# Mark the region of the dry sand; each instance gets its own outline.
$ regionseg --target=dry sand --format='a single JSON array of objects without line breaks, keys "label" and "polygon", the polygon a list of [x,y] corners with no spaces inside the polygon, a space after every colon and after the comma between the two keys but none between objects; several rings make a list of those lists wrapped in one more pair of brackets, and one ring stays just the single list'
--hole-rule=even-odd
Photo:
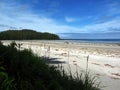
[{"label": "dry sand", "polygon": [[[77,71],[81,72],[85,72],[86,71],[87,63],[87,57],[88,59],[88,70],[93,76],[97,76],[98,80],[101,81],[101,86],[102,86],[101,90],[120,90],[120,45],[118,44],[112,44],[94,43],[79,43],[60,41],[46,41],[40,40],[42,41],[15,41],[18,43],[22,43],[22,47],[21,49],[27,48],[31,48],[35,54],[40,55],[38,56],[43,56],[47,57],[52,58],[49,62],[50,64],[55,65],[61,65],[61,63],[64,68],[64,69],[68,70],[68,67],[69,65],[73,74]],[[9,44],[11,42],[9,41],[3,41],[5,45]]]}]

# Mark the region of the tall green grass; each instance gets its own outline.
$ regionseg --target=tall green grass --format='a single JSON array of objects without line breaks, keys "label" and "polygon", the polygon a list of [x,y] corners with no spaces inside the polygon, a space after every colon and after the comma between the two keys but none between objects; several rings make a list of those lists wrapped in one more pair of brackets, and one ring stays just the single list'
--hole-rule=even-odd
[{"label": "tall green grass", "polygon": [[18,45],[14,42],[7,46],[4,46],[0,41],[0,90],[99,90],[99,88],[95,86],[94,79],[90,78],[88,74],[83,78],[80,76],[74,77],[71,73],[70,75],[66,74],[64,70],[63,69],[59,70],[54,66],[49,66],[49,65],[45,63],[44,58],[38,56],[32,53],[32,51],[27,49],[21,50],[17,50],[16,46],[17,47]]}]

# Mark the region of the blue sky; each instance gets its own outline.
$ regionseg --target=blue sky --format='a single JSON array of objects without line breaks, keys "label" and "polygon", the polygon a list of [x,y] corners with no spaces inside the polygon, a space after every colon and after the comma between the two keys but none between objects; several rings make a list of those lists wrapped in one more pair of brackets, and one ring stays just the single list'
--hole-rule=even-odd
[{"label": "blue sky", "polygon": [[114,33],[120,33],[120,0],[0,0],[0,31],[3,31],[9,29],[24,29],[24,28],[36,30],[42,32],[61,33]]}]

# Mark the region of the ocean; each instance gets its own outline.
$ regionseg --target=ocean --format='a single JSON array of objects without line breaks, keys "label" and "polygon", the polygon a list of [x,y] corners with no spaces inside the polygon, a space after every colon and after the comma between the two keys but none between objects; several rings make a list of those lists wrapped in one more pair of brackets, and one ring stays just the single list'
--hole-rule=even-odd
[{"label": "ocean", "polygon": [[84,43],[119,43],[120,45],[120,39],[63,39],[60,41],[71,42]]}]

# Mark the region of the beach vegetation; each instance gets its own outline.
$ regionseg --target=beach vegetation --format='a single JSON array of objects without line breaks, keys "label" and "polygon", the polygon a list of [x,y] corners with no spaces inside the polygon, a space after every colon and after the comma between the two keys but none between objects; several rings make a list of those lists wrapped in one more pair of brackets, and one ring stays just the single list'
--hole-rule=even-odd
[{"label": "beach vegetation", "polygon": [[10,45],[6,46],[4,46],[1,42],[0,45],[0,90],[99,90],[98,86],[96,85],[95,84],[94,79],[88,74],[85,75],[85,77],[81,77],[81,75],[76,77],[71,74],[69,75],[62,69],[58,69],[57,67],[53,66],[50,65],[45,62],[44,58],[40,57],[33,53],[31,49],[18,50],[16,47],[16,43],[14,42],[13,41]]}]

